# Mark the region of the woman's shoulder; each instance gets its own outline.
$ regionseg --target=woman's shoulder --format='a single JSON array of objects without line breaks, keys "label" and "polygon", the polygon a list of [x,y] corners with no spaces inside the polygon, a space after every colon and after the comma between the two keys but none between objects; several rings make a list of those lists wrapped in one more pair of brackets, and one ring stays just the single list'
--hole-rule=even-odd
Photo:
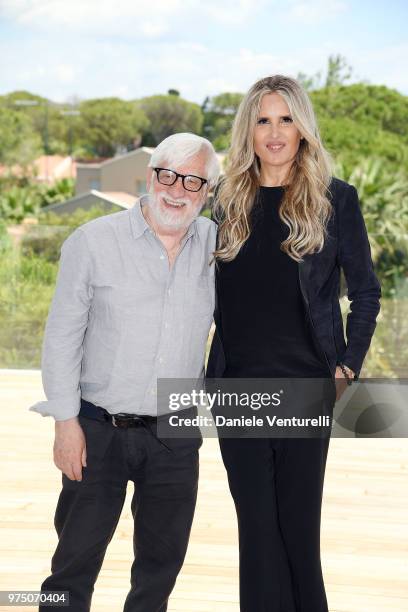
[{"label": "woman's shoulder", "polygon": [[354,186],[336,177],[332,177],[328,189],[328,197],[334,209],[343,209],[344,207],[359,208],[359,202],[357,190]]},{"label": "woman's shoulder", "polygon": [[355,189],[353,186],[345,181],[338,178],[332,175],[330,182],[328,191],[331,198],[335,199],[348,194],[351,191]]},{"label": "woman's shoulder", "polygon": [[334,211],[334,217],[337,221],[340,232],[342,227],[351,227],[355,230],[363,228],[364,222],[361,203],[359,197],[356,187],[333,176],[329,188],[330,193],[329,198],[332,204]]}]

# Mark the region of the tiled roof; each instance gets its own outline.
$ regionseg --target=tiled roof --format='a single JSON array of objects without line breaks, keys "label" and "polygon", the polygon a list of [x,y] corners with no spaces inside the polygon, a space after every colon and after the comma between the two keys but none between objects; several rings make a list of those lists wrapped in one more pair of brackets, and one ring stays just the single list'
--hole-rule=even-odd
[{"label": "tiled roof", "polygon": [[[28,166],[27,171],[32,173],[35,180],[40,181],[49,182],[51,183],[64,178],[76,178],[76,163],[70,156],[50,155],[42,155],[35,160],[32,164]],[[0,176],[4,176],[10,173],[15,176],[19,176],[24,173],[24,169],[20,165],[15,165],[9,168],[5,166],[0,166]]]}]

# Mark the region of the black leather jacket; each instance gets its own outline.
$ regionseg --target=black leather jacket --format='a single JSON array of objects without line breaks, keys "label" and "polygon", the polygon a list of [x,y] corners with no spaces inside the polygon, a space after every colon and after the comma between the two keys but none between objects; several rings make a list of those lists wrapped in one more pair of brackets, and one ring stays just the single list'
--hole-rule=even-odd
[{"label": "black leather jacket", "polygon": [[[325,361],[333,378],[337,365],[341,362],[352,369],[358,377],[376,326],[376,318],[380,309],[381,286],[374,272],[369,242],[355,187],[333,177],[330,187],[330,200],[334,209],[328,225],[328,237],[321,252],[305,256],[302,262],[298,264],[300,287],[308,319],[316,345]],[[207,378],[222,377],[226,365],[222,342],[222,329],[216,295],[216,303],[214,317],[216,329],[211,347],[206,374]],[[339,300],[340,284],[340,269],[343,269],[348,289],[348,298],[351,302],[346,327],[347,345],[345,340]]]}]

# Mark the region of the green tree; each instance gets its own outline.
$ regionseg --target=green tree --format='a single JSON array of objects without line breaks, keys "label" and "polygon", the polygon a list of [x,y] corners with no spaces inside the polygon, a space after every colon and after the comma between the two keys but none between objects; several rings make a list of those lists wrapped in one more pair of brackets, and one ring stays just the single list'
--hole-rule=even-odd
[{"label": "green tree", "polygon": [[138,107],[144,112],[150,123],[150,128],[144,133],[143,143],[147,145],[154,146],[158,144],[165,138],[175,133],[184,132],[188,132],[200,134],[202,130],[203,119],[202,112],[199,105],[185,100],[175,95],[156,95],[143,98],[137,102]]},{"label": "green tree", "polygon": [[320,87],[322,75],[321,72],[318,72],[313,75],[308,75],[302,72],[299,72],[296,77],[296,79],[303,87],[307,91],[312,91]]},{"label": "green tree", "polygon": [[[79,118],[74,116],[66,116],[64,113],[68,110],[66,104],[55,103],[47,99],[27,91],[14,91],[4,96],[0,97],[0,105],[18,113],[20,117],[30,121],[33,132],[38,136],[37,140],[42,142],[40,153],[57,154],[65,155],[69,153],[71,148],[78,149],[80,139]],[[69,111],[73,110],[72,105],[69,105]]]},{"label": "green tree", "polygon": [[31,123],[32,129],[38,134],[44,146],[47,139],[47,120],[46,112],[49,102],[47,99],[40,96],[24,90],[17,90],[5,95],[0,98],[0,105],[16,112],[22,118],[28,119]]},{"label": "green tree", "polygon": [[40,200],[38,191],[27,186],[25,187],[19,187],[15,185],[6,191],[0,194],[0,218],[7,223],[20,223],[26,217],[30,215],[35,216],[39,209],[40,205]]},{"label": "green tree", "polygon": [[17,164],[23,168],[36,157],[41,151],[41,141],[37,134],[33,130],[30,118],[10,108],[0,106],[0,163],[9,166]]},{"label": "green tree", "polygon": [[8,186],[0,191],[0,219],[7,223],[20,223],[26,216],[37,216],[42,208],[51,204],[62,202],[74,196],[75,189],[74,182],[72,179],[63,179],[50,185],[27,181],[24,185],[12,184]]},{"label": "green tree", "polygon": [[312,93],[311,97],[317,114],[337,119],[344,117],[357,122],[369,132],[374,127],[398,134],[408,143],[408,97],[384,86],[370,85],[359,83],[346,86],[344,85],[333,89],[326,87]]},{"label": "green tree", "polygon": [[384,165],[381,159],[372,157],[362,161],[351,170],[347,168],[340,162],[336,164],[336,175],[354,185],[357,189],[369,236],[376,269],[381,281],[384,296],[388,297],[408,291],[407,263],[408,259],[408,176],[400,170],[389,171]]},{"label": "green tree", "polygon": [[328,59],[325,80],[323,80],[322,72],[319,71],[312,75],[307,75],[306,73],[300,72],[297,74],[296,78],[307,91],[313,91],[321,88],[322,87],[336,87],[346,83],[352,76],[353,71],[346,58],[339,54],[337,55],[330,55]]},{"label": "green tree", "polygon": [[337,86],[343,84],[352,77],[352,69],[347,62],[346,58],[345,58],[339,54],[337,55],[330,55],[328,59],[327,72],[325,86],[330,87]]},{"label": "green tree", "polygon": [[327,87],[311,92],[311,97],[318,119],[324,143],[336,158],[341,158],[344,164],[352,167],[365,157],[382,157],[390,169],[396,164],[408,171],[408,98],[396,91],[383,86],[376,86],[359,83],[346,86]]},{"label": "green tree", "polygon": [[49,205],[63,202],[75,196],[75,183],[74,179],[65,178],[55,182],[53,185],[42,185],[40,189],[40,207],[42,208]]},{"label": "green tree", "polygon": [[230,136],[232,124],[240,103],[244,95],[240,93],[225,92],[211,98],[207,97],[202,106],[204,117],[203,134],[212,141],[215,148],[219,151],[227,149],[230,143]]},{"label": "green tree", "polygon": [[104,98],[84,101],[80,105],[79,109],[81,114],[79,120],[82,136],[82,143],[89,151],[98,156],[105,157],[113,156],[117,151],[124,148],[131,149],[140,143],[142,133],[148,129],[148,120],[144,112],[133,103],[114,98]]}]

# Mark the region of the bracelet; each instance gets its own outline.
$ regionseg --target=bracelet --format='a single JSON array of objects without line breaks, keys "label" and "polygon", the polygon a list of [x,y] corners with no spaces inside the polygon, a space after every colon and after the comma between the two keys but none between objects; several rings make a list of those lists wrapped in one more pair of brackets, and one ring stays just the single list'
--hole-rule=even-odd
[{"label": "bracelet", "polygon": [[350,372],[348,368],[343,363],[339,363],[339,365],[342,371],[347,382],[348,387],[349,386],[352,385],[353,379],[350,375]]}]

